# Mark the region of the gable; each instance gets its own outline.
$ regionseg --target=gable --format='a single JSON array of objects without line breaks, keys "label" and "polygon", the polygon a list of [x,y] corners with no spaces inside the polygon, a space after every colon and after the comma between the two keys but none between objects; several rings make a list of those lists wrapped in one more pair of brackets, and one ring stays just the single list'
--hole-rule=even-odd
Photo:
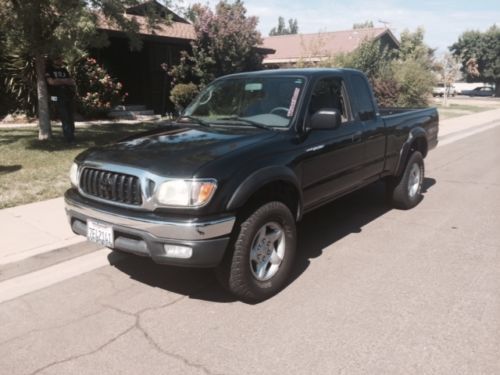
[{"label": "gable", "polygon": [[138,5],[127,8],[126,14],[145,17],[147,14],[152,12],[164,18],[170,16],[173,22],[177,22],[189,24],[187,20],[175,13],[171,10],[163,5],[154,0],[152,1],[147,1]]}]

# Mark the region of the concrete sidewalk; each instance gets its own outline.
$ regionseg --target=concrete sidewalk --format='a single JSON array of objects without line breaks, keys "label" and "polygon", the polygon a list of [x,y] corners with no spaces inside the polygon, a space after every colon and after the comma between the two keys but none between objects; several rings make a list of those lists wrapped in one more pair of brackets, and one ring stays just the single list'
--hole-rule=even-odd
[{"label": "concrete sidewalk", "polygon": [[440,129],[439,134],[440,138],[455,133],[472,130],[475,128],[480,127],[486,125],[495,121],[500,121],[500,109],[495,109],[486,111],[440,121]]},{"label": "concrete sidewalk", "polygon": [[63,197],[0,210],[0,228],[2,228],[2,234],[0,237],[0,265],[16,262],[30,257],[64,247],[70,246],[81,242],[85,240],[83,237],[74,235],[71,230],[65,214]]},{"label": "concrete sidewalk", "polygon": [[[85,241],[85,237],[73,235],[65,214],[63,197],[41,202],[0,210],[0,227],[2,231],[0,238],[0,265],[17,262],[43,253],[47,253],[61,248],[80,244]],[[442,145],[465,136],[474,131],[482,130],[500,123],[500,109],[459,117],[442,121],[440,125],[440,140],[445,140]]]}]

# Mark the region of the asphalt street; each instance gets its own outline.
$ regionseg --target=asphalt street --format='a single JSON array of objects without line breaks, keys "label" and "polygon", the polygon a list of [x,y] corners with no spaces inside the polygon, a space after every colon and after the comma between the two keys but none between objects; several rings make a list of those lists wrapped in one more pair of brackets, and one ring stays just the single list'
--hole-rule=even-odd
[{"label": "asphalt street", "polygon": [[[255,306],[236,301],[219,287],[211,270],[180,269],[156,265],[147,259],[108,253],[104,250],[73,259],[73,267],[80,270],[75,276],[0,304],[0,374],[352,374],[500,374],[500,126],[438,147],[426,160],[425,198],[418,207],[409,211],[392,210],[385,205],[383,185],[375,184],[307,215],[299,227],[299,256],[290,285],[277,296]],[[106,256],[113,264],[94,269],[78,263],[90,256]],[[45,278],[57,277],[66,263],[62,263]]]}]

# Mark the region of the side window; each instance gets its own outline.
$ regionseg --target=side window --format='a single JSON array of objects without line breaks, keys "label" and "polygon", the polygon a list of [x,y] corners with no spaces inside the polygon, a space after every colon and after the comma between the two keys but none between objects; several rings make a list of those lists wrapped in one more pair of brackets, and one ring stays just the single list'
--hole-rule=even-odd
[{"label": "side window", "polygon": [[341,115],[343,123],[348,121],[348,112],[346,106],[346,102],[344,98],[344,93],[342,80],[338,78],[325,78],[317,82],[313,91],[309,105],[308,112],[310,116],[322,109],[335,109],[339,111]]},{"label": "side window", "polygon": [[367,121],[375,118],[375,110],[370,93],[371,91],[365,79],[357,75],[353,75],[352,78],[353,90],[356,96],[358,113],[361,121]]}]

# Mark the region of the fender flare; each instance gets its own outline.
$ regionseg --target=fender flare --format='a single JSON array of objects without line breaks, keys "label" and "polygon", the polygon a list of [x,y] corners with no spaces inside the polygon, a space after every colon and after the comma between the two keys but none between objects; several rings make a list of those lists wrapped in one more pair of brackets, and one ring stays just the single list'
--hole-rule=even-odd
[{"label": "fender flare", "polygon": [[226,207],[228,211],[232,211],[243,206],[252,195],[267,184],[274,182],[281,182],[290,183],[297,190],[299,197],[297,215],[296,214],[298,220],[302,213],[302,205],[303,199],[301,190],[299,180],[293,171],[289,168],[282,166],[270,166],[258,170],[254,172],[241,183],[232,195]]},{"label": "fender flare", "polygon": [[402,174],[404,170],[406,161],[408,157],[410,152],[411,146],[417,139],[422,139],[427,145],[427,136],[426,132],[423,128],[419,127],[414,127],[416,128],[411,129],[407,139],[403,144],[401,148],[398,162],[395,175],[398,176]]}]

